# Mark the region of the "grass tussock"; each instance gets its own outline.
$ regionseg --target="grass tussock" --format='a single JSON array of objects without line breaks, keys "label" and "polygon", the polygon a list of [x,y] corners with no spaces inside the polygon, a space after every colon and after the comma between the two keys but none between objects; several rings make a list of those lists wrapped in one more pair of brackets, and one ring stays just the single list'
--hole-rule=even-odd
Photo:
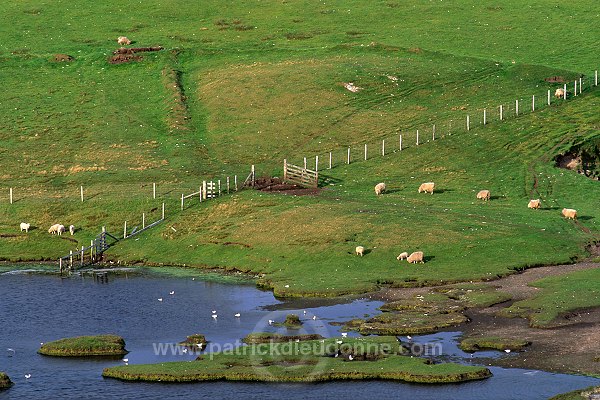
[{"label": "grass tussock", "polygon": [[38,351],[39,354],[50,356],[69,357],[106,356],[118,356],[127,354],[127,350],[125,350],[125,343],[124,339],[116,335],[98,335],[94,336],[82,336],[71,338],[67,338],[54,341],[43,344]]}]

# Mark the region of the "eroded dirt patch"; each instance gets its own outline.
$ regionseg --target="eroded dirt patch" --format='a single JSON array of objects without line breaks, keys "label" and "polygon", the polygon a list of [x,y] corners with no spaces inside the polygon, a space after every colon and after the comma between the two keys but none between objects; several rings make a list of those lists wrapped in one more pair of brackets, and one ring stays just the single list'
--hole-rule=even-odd
[{"label": "eroded dirt patch", "polygon": [[260,177],[255,182],[255,189],[265,192],[271,192],[282,193],[292,195],[296,195],[300,196],[305,195],[316,195],[320,193],[321,189],[319,188],[305,188],[299,185],[284,182],[283,180],[277,177]]}]

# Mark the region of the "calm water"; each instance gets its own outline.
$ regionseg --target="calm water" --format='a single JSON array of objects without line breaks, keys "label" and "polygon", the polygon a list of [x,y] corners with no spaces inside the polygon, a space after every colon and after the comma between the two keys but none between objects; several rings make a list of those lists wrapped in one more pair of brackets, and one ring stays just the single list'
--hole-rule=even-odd
[{"label": "calm water", "polygon": [[[365,299],[339,304],[300,300],[293,302],[280,302],[271,293],[258,290],[253,285],[235,285],[206,282],[199,279],[138,276],[112,276],[103,284],[90,277],[65,279],[46,275],[0,275],[0,371],[7,372],[15,384],[11,389],[0,392],[0,399],[36,399],[40,398],[109,399],[133,398],[146,399],[174,398],[181,399],[223,398],[290,399],[319,398],[342,399],[353,398],[448,399],[543,399],[559,393],[600,384],[598,379],[525,370],[490,368],[495,376],[487,380],[453,385],[420,385],[374,381],[292,385],[231,383],[160,384],[128,383],[101,378],[101,370],[106,367],[122,364],[121,360],[91,360],[43,357],[36,353],[41,343],[69,336],[106,333],[117,333],[126,339],[129,363],[143,363],[194,359],[194,354],[155,355],[153,343],[175,343],[194,333],[203,333],[213,345],[233,343],[253,331],[277,330],[267,325],[268,318],[281,322],[292,309],[306,320],[307,329],[328,336],[338,335],[337,328],[328,324],[332,321],[340,321],[377,313],[376,309],[381,303]],[[444,357],[467,362],[477,362],[460,351],[454,343],[458,333],[442,333],[414,338],[417,342],[442,343]],[[217,311],[217,320],[211,318],[212,310]],[[241,318],[235,318],[234,313],[241,313]]]}]

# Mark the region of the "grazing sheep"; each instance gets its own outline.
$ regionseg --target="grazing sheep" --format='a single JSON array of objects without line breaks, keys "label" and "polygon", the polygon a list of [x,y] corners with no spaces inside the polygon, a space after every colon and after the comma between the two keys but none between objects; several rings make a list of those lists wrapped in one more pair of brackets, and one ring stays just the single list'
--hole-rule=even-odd
[{"label": "grazing sheep", "polygon": [[562,215],[568,219],[571,219],[576,220],[577,218],[577,211],[573,209],[571,209],[563,208],[562,213]]},{"label": "grazing sheep", "polygon": [[57,229],[57,234],[60,235],[65,232],[65,226],[61,224],[60,223]]},{"label": "grazing sheep", "polygon": [[529,201],[528,208],[533,209],[539,209],[540,207],[540,199],[533,199]]},{"label": "grazing sheep", "polygon": [[489,201],[490,199],[490,191],[488,190],[480,190],[477,195],[477,199],[481,199],[485,201]]},{"label": "grazing sheep", "polygon": [[70,225],[69,227],[69,231],[71,235],[74,235],[75,230],[75,226],[74,225]]},{"label": "grazing sheep", "polygon": [[401,254],[397,256],[397,260],[400,260],[407,259],[409,255],[408,254],[407,252],[402,252]]},{"label": "grazing sheep", "polygon": [[556,88],[555,94],[554,94],[556,98],[563,98],[565,96],[565,92],[563,88],[558,88],[557,90]]},{"label": "grazing sheep", "polygon": [[428,183],[422,183],[419,188],[418,191],[419,193],[424,192],[426,193],[429,192],[433,195],[435,183],[431,182],[426,182]]},{"label": "grazing sheep", "polygon": [[424,255],[422,251],[418,251],[410,254],[410,256],[408,256],[407,261],[410,263],[418,263],[416,262],[424,263]]},{"label": "grazing sheep", "polygon": [[59,227],[63,225],[58,224],[54,224],[48,229],[48,233],[55,234],[57,234],[59,230]]},{"label": "grazing sheep", "polygon": [[383,183],[378,183],[375,187],[375,191],[376,195],[380,195],[386,190],[386,186],[385,183],[381,182]]},{"label": "grazing sheep", "polygon": [[129,45],[131,44],[131,40],[124,36],[119,36],[117,40],[118,44],[121,45]]},{"label": "grazing sheep", "polygon": [[27,234],[28,232],[29,227],[30,229],[30,224],[28,223],[21,222],[23,223],[21,223],[20,224],[20,231],[23,232],[21,231],[25,230]]},{"label": "grazing sheep", "polygon": [[355,250],[357,256],[358,255],[363,256],[364,254],[364,250],[365,250],[363,246],[357,246]]}]

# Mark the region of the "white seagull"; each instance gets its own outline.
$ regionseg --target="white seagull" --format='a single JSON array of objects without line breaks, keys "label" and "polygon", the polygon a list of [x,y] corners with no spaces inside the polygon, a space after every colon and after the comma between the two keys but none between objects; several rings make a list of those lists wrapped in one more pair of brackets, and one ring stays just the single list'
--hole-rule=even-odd
[{"label": "white seagull", "polygon": [[311,318],[314,320],[316,320],[317,319],[316,315]]},{"label": "white seagull", "polygon": [[158,298],[157,300],[160,302],[164,301],[163,300],[163,298]]},{"label": "white seagull", "polygon": [[512,351],[510,349],[506,349],[504,350],[506,353],[510,353]]},{"label": "white seagull", "polygon": [[216,320],[218,316],[216,315],[218,314],[214,314],[213,313],[212,318]]},{"label": "white seagull", "polygon": [[238,318],[242,315],[240,313],[236,313],[235,315],[234,313],[234,317]]},{"label": "white seagull", "polygon": [[31,374],[25,374],[25,378],[28,379],[30,379],[31,378]]},{"label": "white seagull", "polygon": [[272,325],[275,321],[274,320],[270,320],[269,318],[268,323],[270,325]]},{"label": "white seagull", "polygon": [[174,295],[175,293],[175,291],[171,291],[170,290],[169,295]]},{"label": "white seagull", "polygon": [[347,333],[346,332],[343,332],[341,333],[342,337],[345,337],[343,338],[347,337]]}]

